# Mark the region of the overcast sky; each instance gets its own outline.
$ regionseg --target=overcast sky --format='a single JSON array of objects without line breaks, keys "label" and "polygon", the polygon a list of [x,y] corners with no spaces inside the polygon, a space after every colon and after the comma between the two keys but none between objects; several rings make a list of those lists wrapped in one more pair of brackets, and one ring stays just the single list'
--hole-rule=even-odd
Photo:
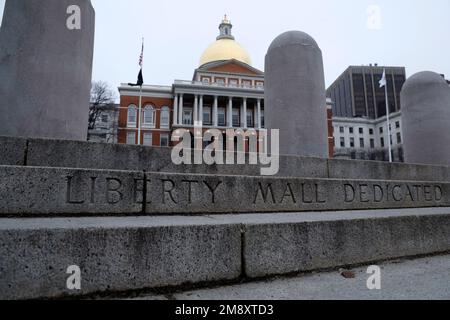
[{"label": "overcast sky", "polygon": [[[295,29],[306,32],[315,38],[323,52],[327,86],[349,66],[373,63],[406,67],[408,76],[419,71],[428,70],[444,73],[450,78],[450,0],[444,0],[297,0],[229,0],[223,1],[201,0],[165,0],[161,1],[135,0],[120,1],[92,0],[96,13],[96,35],[93,79],[106,81],[115,87],[123,82],[135,82],[138,71],[138,58],[140,53],[141,37],[146,41],[144,75],[146,84],[172,85],[174,79],[190,80],[202,53],[218,34],[218,26],[224,14],[228,14],[234,26],[233,32],[236,38],[250,53],[254,67],[263,70],[265,53],[272,40],[282,32]],[[377,5],[381,11],[381,22],[377,22],[376,14],[368,14],[370,5]],[[5,0],[0,0],[0,10],[2,13]]]}]

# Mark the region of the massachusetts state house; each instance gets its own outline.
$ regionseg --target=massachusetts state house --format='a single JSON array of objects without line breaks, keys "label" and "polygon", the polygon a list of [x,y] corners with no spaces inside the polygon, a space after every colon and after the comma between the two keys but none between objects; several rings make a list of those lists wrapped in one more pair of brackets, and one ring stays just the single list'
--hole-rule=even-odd
[{"label": "massachusetts state house", "polygon": [[[204,52],[200,59],[199,67],[195,70],[192,81],[175,80],[173,86],[142,85],[142,111],[139,115],[140,88],[124,84],[119,87],[120,97],[120,106],[118,132],[118,143],[137,144],[139,140],[142,145],[151,146],[171,146],[170,138],[172,131],[181,128],[193,131],[195,126],[202,126],[204,131],[213,128],[225,131],[229,128],[254,129],[258,132],[264,129],[264,73],[251,66],[251,59],[246,50],[237,42],[232,34],[232,25],[226,16],[219,27],[220,33],[215,41]],[[138,129],[139,123],[141,121],[141,130]],[[139,130],[141,135],[140,140],[138,136]]]}]

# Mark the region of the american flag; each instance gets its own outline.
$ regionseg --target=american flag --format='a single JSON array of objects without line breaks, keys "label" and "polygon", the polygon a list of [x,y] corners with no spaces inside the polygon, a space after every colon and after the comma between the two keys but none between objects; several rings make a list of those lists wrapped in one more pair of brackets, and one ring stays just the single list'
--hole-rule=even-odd
[{"label": "american flag", "polygon": [[139,65],[142,69],[143,65],[144,53],[144,38],[142,41],[142,48],[141,53],[139,59]]}]

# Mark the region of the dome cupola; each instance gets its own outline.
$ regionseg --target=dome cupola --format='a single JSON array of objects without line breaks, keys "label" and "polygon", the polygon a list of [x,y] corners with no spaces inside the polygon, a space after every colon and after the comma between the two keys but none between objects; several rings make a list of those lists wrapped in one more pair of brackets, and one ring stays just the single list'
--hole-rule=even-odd
[{"label": "dome cupola", "polygon": [[251,65],[251,59],[249,55],[245,49],[237,42],[232,34],[232,28],[233,26],[227,16],[226,14],[219,27],[220,33],[215,42],[210,45],[204,52],[200,60],[200,66],[211,62],[231,60],[234,59],[249,65]]}]

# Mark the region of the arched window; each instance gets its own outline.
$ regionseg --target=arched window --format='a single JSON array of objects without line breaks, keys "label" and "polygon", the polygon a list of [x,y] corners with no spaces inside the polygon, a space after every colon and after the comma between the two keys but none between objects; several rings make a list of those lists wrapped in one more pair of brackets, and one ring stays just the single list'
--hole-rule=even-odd
[{"label": "arched window", "polygon": [[167,106],[163,106],[161,110],[161,116],[160,114],[161,120],[161,128],[169,128],[170,120],[170,110]]},{"label": "arched window", "polygon": [[153,106],[150,105],[146,105],[143,111],[143,119],[142,126],[144,127],[148,127],[152,128],[155,127],[155,116],[156,112]]},{"label": "arched window", "polygon": [[127,126],[130,127],[135,127],[137,122],[137,108],[136,106],[132,104],[133,105],[129,105],[127,113]]}]

